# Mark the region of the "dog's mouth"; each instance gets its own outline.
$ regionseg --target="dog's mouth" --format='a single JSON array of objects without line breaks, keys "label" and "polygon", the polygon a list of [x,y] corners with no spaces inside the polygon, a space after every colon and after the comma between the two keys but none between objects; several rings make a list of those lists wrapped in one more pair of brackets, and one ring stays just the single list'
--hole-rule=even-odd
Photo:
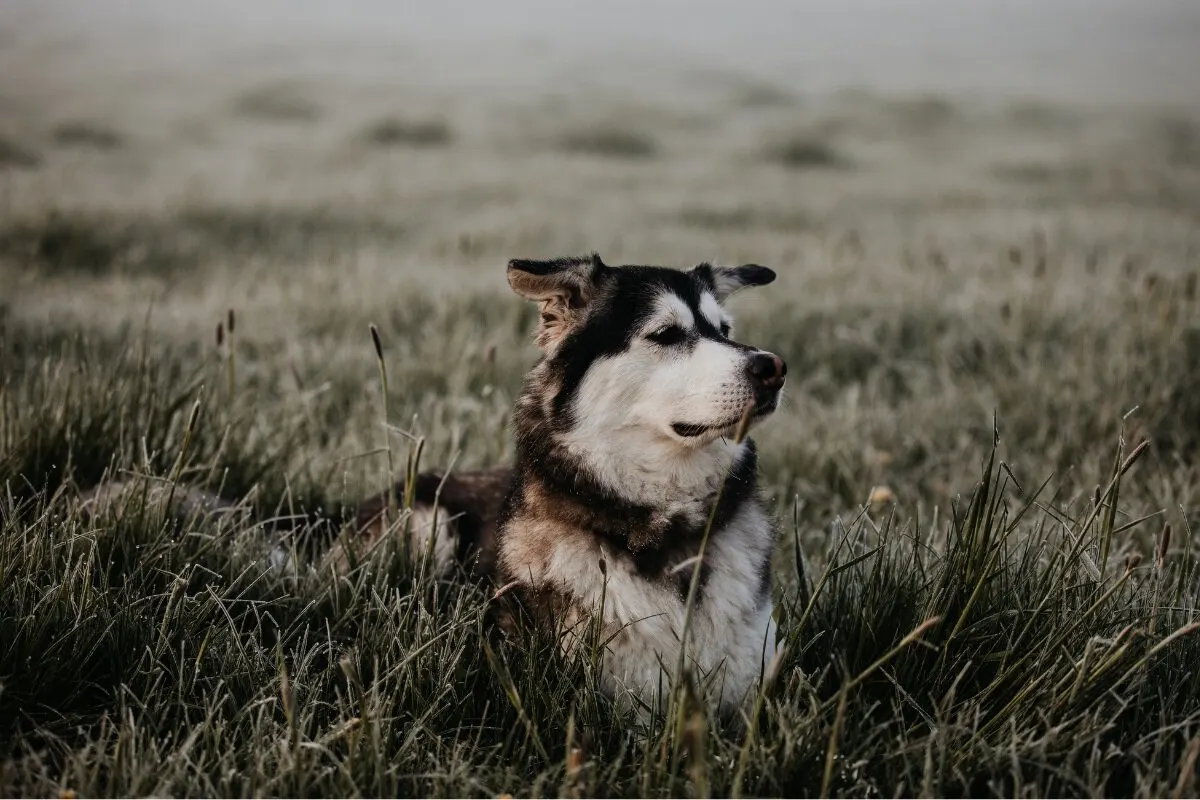
[{"label": "dog's mouth", "polygon": [[[741,422],[741,416],[725,422],[714,424],[701,424],[676,422],[671,425],[673,432],[681,438],[696,438],[713,433],[729,431],[736,428]],[[756,406],[750,419],[757,419],[772,413],[776,408],[777,403],[773,400]]]},{"label": "dog's mouth", "polygon": [[705,433],[710,431],[729,427],[729,423],[720,426],[704,425],[688,423],[673,423],[671,427],[674,432],[679,436],[683,438],[693,438],[701,436]]}]

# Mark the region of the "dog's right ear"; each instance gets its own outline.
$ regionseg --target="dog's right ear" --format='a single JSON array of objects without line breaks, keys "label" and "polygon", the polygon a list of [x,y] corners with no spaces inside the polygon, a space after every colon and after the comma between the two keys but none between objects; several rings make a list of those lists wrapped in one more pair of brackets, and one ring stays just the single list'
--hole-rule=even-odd
[{"label": "dog's right ear", "polygon": [[520,296],[539,303],[541,314],[536,339],[539,346],[548,354],[553,352],[569,332],[582,321],[587,306],[594,295],[601,273],[607,269],[597,254],[588,257],[547,260],[533,260],[515,259],[508,263],[507,276],[510,287]]}]

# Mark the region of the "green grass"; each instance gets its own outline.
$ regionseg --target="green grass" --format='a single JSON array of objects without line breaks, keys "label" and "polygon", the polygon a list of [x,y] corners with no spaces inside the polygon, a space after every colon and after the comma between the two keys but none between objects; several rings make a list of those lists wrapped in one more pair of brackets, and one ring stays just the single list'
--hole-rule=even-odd
[{"label": "green grass", "polygon": [[37,151],[23,142],[0,134],[0,168],[6,168],[26,170],[34,169],[40,166],[42,162],[42,157]]},{"label": "green grass", "polygon": [[215,258],[243,259],[262,256],[297,259],[335,250],[360,241],[394,242],[404,234],[402,226],[395,221],[362,216],[352,216],[335,209],[230,208],[201,206],[179,209],[153,217],[58,211],[0,222],[0,257],[38,268],[48,274],[87,274],[136,273],[162,275],[187,271]]},{"label": "green grass", "polygon": [[234,98],[231,105],[231,110],[236,116],[259,121],[285,123],[313,123],[321,117],[322,111],[321,107],[310,99],[300,87],[285,83],[266,85],[245,91]]},{"label": "green grass", "polygon": [[756,208],[748,206],[722,207],[713,207],[698,205],[690,205],[684,207],[677,216],[678,222],[690,228],[718,231],[752,231],[758,229],[792,232],[805,232],[820,228],[820,221],[809,214]]},{"label": "green grass", "polygon": [[779,164],[789,169],[799,170],[814,169],[840,169],[850,166],[851,161],[831,143],[819,137],[806,134],[799,134],[768,143],[764,149],[763,156],[766,160]]},{"label": "green grass", "polygon": [[660,146],[656,138],[647,133],[610,124],[604,124],[596,126],[581,127],[566,131],[558,137],[557,148],[562,152],[575,155],[583,155],[621,160],[637,160],[652,159],[660,154]]},{"label": "green grass", "polygon": [[409,120],[390,117],[380,119],[367,126],[361,136],[366,143],[379,148],[407,147],[415,148],[443,147],[453,142],[454,136],[453,130],[447,122],[438,119],[418,120]]},{"label": "green grass", "polygon": [[[1126,310],[1123,325],[1035,310],[993,322],[916,309],[764,314],[746,337],[788,352],[801,403],[833,409],[857,386],[895,409],[891,430],[857,432],[891,454],[894,494],[921,502],[867,506],[868,456],[820,443],[806,449],[759,435],[766,475],[783,521],[776,596],[786,655],[747,732],[720,727],[683,695],[674,714],[643,729],[619,717],[595,689],[597,664],[587,656],[567,664],[541,636],[499,642],[485,626],[486,596],[463,581],[434,581],[395,548],[384,548],[343,578],[321,571],[310,558],[322,530],[283,534],[240,517],[177,516],[154,487],[204,487],[247,502],[258,519],[318,512],[333,518],[382,482],[381,453],[356,452],[342,437],[357,427],[378,431],[381,416],[369,336],[360,329],[362,359],[333,363],[315,355],[299,367],[298,386],[329,382],[323,393],[290,390],[273,348],[233,339],[238,371],[230,377],[223,351],[158,342],[136,327],[114,335],[29,326],[0,313],[0,583],[0,794],[157,795],[614,794],[1150,796],[1193,792],[1200,725],[1200,635],[1196,630],[1196,397],[1195,290],[1161,281]],[[466,466],[504,458],[503,431],[477,404],[507,408],[530,353],[521,343],[532,320],[523,306],[465,294],[441,301],[417,294],[380,324],[393,425],[420,410],[430,452],[464,449]],[[988,384],[998,389],[1000,445],[988,427],[943,419],[929,399],[948,368],[959,385]],[[78,492],[119,477],[133,488],[87,515],[74,502]],[[434,352],[468,352],[483,330],[500,336],[502,356],[458,359],[448,371]],[[309,320],[311,336],[348,338],[353,322],[333,314]],[[271,571],[265,554],[279,538],[297,550],[300,569]],[[1144,404],[1130,420],[1097,411],[1106,392]],[[954,500],[939,506],[933,480],[953,482]],[[413,444],[395,436],[391,461],[402,466]],[[256,336],[242,315],[236,336]]]},{"label": "green grass", "polygon": [[121,150],[125,143],[125,137],[117,131],[101,123],[87,120],[68,120],[57,124],[50,132],[50,138],[58,146],[101,151]]}]

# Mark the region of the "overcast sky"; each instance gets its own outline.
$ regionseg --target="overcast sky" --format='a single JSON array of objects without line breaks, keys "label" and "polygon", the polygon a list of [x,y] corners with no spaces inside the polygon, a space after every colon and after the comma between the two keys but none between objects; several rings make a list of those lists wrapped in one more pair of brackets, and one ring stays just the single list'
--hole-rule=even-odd
[{"label": "overcast sky", "polygon": [[133,34],[157,40],[159,57],[234,48],[309,46],[319,42],[393,42],[446,51],[470,77],[470,53],[535,51],[559,57],[608,55],[615,61],[643,58],[788,78],[799,74],[814,89],[853,85],[905,91],[987,90],[1096,99],[1145,99],[1200,104],[1200,0],[707,0],[251,0],[0,0],[0,26],[36,13],[38,29],[109,43]]}]

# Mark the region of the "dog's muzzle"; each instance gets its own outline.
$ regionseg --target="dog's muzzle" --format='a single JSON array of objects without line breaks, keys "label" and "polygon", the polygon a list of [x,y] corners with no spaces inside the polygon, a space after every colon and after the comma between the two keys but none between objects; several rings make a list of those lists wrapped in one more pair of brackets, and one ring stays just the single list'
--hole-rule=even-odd
[{"label": "dog's muzzle", "polygon": [[[754,393],[753,417],[757,419],[772,413],[777,408],[780,392],[784,384],[787,369],[783,360],[775,354],[759,351],[749,356],[745,366],[745,373]],[[698,424],[677,422],[671,426],[675,434],[684,438],[696,438],[708,433],[730,430],[739,423],[740,418],[715,425]]]}]

